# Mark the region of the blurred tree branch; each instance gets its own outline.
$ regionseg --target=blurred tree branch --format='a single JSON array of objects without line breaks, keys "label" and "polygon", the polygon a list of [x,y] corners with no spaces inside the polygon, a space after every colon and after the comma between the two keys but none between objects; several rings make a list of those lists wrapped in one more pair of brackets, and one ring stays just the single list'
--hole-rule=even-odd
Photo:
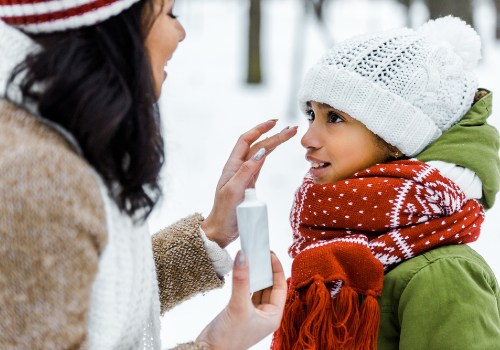
[{"label": "blurred tree branch", "polygon": [[[423,0],[429,10],[430,18],[433,19],[448,15],[453,15],[459,17],[472,26],[475,27],[473,16],[473,0]],[[415,0],[396,0],[407,8],[407,15],[406,22],[408,28],[411,24],[410,22],[409,9]],[[494,0],[497,4],[497,12],[500,5],[500,0]],[[500,19],[497,15],[497,23]]]},{"label": "blurred tree branch", "polygon": [[406,27],[410,28],[411,27],[410,14],[409,10],[412,4],[413,0],[398,0],[398,2],[405,6],[406,10],[406,17],[405,21],[406,23]]},{"label": "blurred tree branch", "polygon": [[327,0],[306,0],[306,2],[308,2],[311,4],[314,11],[314,13],[318,21],[323,21],[323,11],[324,5]]},{"label": "blurred tree branch", "polygon": [[496,14],[496,38],[499,39],[500,39],[500,0],[495,0]]},{"label": "blurred tree branch", "polygon": [[252,84],[258,84],[262,82],[261,62],[260,43],[261,14],[261,0],[250,0],[249,15],[248,45],[247,66],[247,83]]},{"label": "blurred tree branch", "polygon": [[[262,82],[261,47],[260,49],[261,31],[261,4],[262,0],[249,0],[249,19],[248,36],[247,59],[247,75],[246,82],[249,84],[258,84]],[[331,46],[332,43],[331,36],[324,20],[324,16],[323,16],[325,4],[331,0],[304,0],[304,14],[306,18],[311,9],[312,11],[316,22],[324,36],[325,42],[327,42],[327,46]]]},{"label": "blurred tree branch", "polygon": [[434,19],[443,16],[450,15],[450,14],[461,18],[467,23],[472,26],[474,26],[473,15],[473,6],[471,0],[426,0],[426,3],[429,10],[431,19]]},{"label": "blurred tree branch", "polygon": [[298,108],[296,98],[302,78],[303,65],[304,59],[304,48],[307,42],[306,33],[306,27],[309,21],[310,17],[313,17],[314,23],[318,26],[326,48],[330,48],[333,44],[332,36],[325,20],[324,11],[326,6],[331,0],[303,0],[303,10],[298,15],[295,21],[295,28],[293,38],[293,52],[291,57],[292,61],[291,68],[291,75],[289,98],[287,113],[288,118],[292,119],[296,119],[295,115],[297,114]]}]

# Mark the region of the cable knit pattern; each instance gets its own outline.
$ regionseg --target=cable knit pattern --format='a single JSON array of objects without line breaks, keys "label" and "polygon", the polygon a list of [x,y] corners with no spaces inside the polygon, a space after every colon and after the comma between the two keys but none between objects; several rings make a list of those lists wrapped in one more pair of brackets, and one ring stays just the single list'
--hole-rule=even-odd
[{"label": "cable knit pattern", "polygon": [[204,218],[199,214],[195,214],[182,220],[171,226],[160,231],[153,236],[153,251],[157,272],[158,283],[160,290],[161,314],[165,313],[169,309],[198,293],[211,289],[221,287],[224,280],[217,275],[205,248],[204,243],[200,236],[199,227]]},{"label": "cable knit pattern", "polygon": [[120,211],[115,202],[110,199],[103,183],[99,181],[107,219],[108,242],[99,259],[99,271],[93,284],[88,326],[89,348],[94,349],[160,349],[160,338],[159,301],[151,245],[151,239],[146,225],[133,224],[132,219]]},{"label": "cable knit pattern", "polygon": [[191,342],[189,343],[181,344],[176,347],[175,350],[208,350],[208,348],[207,347],[198,345],[193,342]]}]

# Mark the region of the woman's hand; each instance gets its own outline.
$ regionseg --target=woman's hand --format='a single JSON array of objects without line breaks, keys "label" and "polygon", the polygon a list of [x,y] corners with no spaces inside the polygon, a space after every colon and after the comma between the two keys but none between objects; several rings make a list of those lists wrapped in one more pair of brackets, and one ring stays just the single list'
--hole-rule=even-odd
[{"label": "woman's hand", "polygon": [[219,315],[209,323],[197,338],[196,343],[204,346],[209,349],[225,350],[224,349],[232,350],[247,349],[261,340],[279,327],[286,299],[287,287],[283,269],[277,257],[271,252],[273,276],[273,286],[257,292],[250,297],[248,264],[244,255],[241,250],[236,256],[233,271],[233,277],[232,294],[229,303]]},{"label": "woman's hand", "polygon": [[[272,129],[276,124],[277,120],[271,120],[262,123],[240,136],[229,158],[224,167],[220,178],[216,188],[215,198],[213,208],[201,226],[208,238],[214,241],[223,248],[238,237],[236,217],[236,207],[243,199],[245,189],[254,186],[266,156],[282,143],[287,141],[297,133],[297,127],[287,128],[276,134],[259,142],[255,143],[262,135]],[[263,147],[264,151],[260,151]]]}]

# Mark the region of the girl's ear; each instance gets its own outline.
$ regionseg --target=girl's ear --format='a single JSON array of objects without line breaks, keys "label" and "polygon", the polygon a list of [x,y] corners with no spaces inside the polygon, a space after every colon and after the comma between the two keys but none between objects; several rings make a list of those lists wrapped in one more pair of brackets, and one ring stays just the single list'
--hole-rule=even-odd
[{"label": "girl's ear", "polygon": [[388,143],[380,137],[377,135],[375,135],[378,141],[378,145],[380,148],[382,153],[385,158],[384,162],[391,161],[399,158],[405,155],[396,147]]},{"label": "girl's ear", "polygon": [[385,150],[386,154],[386,161],[390,161],[395,160],[401,158],[405,156],[403,152],[400,151],[397,147],[390,144],[386,142],[386,141],[379,137],[379,139],[381,142],[381,144]]}]

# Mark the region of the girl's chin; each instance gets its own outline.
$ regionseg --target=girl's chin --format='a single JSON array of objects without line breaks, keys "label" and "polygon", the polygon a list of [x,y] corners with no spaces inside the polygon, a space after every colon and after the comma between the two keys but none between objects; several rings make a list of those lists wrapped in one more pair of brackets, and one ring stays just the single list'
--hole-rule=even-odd
[{"label": "girl's chin", "polygon": [[310,173],[312,179],[315,184],[324,184],[337,182],[339,181],[348,179],[351,176],[343,177],[339,176],[335,174],[332,174],[331,169],[332,171],[331,166],[327,166],[329,167],[317,169],[319,168],[311,168],[309,171],[309,175]]}]

